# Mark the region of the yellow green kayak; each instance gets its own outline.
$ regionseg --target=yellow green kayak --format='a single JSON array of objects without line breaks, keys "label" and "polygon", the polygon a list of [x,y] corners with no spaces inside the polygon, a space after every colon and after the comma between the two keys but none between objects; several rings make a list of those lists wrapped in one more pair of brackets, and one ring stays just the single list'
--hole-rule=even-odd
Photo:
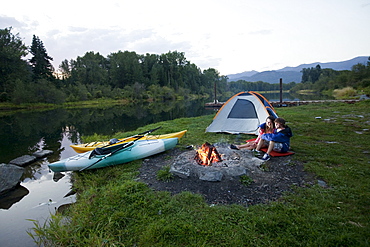
[{"label": "yellow green kayak", "polygon": [[[137,135],[129,137],[120,139],[113,139],[109,141],[99,141],[82,144],[69,145],[78,153],[82,153],[93,150],[97,148],[107,147],[117,145],[135,140],[137,140],[138,136],[139,135]],[[146,135],[139,139],[140,140],[152,140],[161,139],[178,138],[178,139],[182,138],[187,131],[188,130],[184,130],[182,131],[173,133],[158,135]]]}]

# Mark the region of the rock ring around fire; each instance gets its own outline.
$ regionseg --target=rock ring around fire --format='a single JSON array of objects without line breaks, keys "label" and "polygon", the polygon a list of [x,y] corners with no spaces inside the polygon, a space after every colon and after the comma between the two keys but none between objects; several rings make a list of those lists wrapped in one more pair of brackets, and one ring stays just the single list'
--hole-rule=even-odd
[{"label": "rock ring around fire", "polygon": [[221,155],[222,161],[214,163],[210,166],[199,165],[195,160],[196,150],[191,150],[183,153],[176,157],[170,168],[170,172],[174,175],[183,178],[195,177],[201,180],[215,182],[223,180],[232,180],[238,178],[243,175],[247,175],[251,173],[262,172],[259,168],[263,161],[255,157],[250,150],[233,150],[228,148],[229,144],[214,144],[219,154]]}]

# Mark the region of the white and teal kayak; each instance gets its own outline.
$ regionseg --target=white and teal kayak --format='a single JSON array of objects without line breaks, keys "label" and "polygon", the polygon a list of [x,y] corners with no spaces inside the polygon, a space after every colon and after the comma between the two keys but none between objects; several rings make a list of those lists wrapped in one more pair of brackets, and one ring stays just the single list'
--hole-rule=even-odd
[{"label": "white and teal kayak", "polygon": [[93,169],[126,163],[132,161],[144,158],[166,151],[175,147],[178,142],[178,138],[169,138],[167,139],[145,140],[140,140],[129,143],[125,143],[118,146],[107,148],[102,148],[76,155],[72,157],[55,162],[48,165],[51,170],[55,172],[74,171],[79,171],[87,169]]}]

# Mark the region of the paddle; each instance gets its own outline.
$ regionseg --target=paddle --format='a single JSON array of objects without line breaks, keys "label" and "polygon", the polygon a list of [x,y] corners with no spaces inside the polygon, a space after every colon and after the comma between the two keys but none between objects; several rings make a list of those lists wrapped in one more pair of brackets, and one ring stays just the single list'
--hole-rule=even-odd
[{"label": "paddle", "polygon": [[[109,153],[98,160],[92,164],[83,168],[82,168],[78,171],[82,171],[91,167],[95,165],[106,158],[112,155],[121,150],[130,146],[134,144],[134,142],[140,139],[146,135],[147,135],[152,132],[160,128],[161,128],[161,126],[154,129],[143,132],[143,135],[136,135],[137,138],[134,140],[130,142],[122,144],[122,146],[112,152]],[[92,152],[94,152],[93,150]]]},{"label": "paddle", "polygon": [[[142,137],[151,133],[160,128],[161,128],[161,126],[147,131],[142,132],[132,136],[124,138],[124,139],[117,141],[119,142],[113,143],[115,144],[123,142],[126,140],[130,139],[131,138],[135,138],[139,136],[142,136],[139,138],[143,138]],[[111,145],[113,144],[108,144],[102,147],[103,148]]]}]

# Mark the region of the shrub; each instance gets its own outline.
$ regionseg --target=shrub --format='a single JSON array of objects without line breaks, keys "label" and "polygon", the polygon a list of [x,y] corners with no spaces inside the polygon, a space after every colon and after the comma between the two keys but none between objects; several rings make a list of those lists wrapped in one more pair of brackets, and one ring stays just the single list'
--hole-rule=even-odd
[{"label": "shrub", "polygon": [[350,97],[356,96],[356,90],[351,87],[344,87],[346,88],[339,89],[335,89],[333,92],[333,96],[338,99],[342,99]]}]

